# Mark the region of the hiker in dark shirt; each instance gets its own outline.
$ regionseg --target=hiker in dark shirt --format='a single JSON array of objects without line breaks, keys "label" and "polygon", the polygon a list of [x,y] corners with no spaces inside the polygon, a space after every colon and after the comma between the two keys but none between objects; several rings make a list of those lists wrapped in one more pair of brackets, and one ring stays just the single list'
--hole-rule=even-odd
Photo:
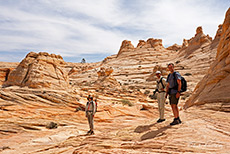
[{"label": "hiker in dark shirt", "polygon": [[169,94],[169,99],[172,110],[173,111],[174,119],[172,123],[170,123],[170,125],[174,125],[182,123],[179,117],[179,111],[178,106],[177,106],[179,101],[181,88],[181,76],[178,72],[174,71],[174,65],[175,64],[171,63],[169,65],[168,63],[168,68],[170,72],[170,73],[167,78],[167,84],[168,82],[166,89],[166,97],[165,95],[166,99]]}]

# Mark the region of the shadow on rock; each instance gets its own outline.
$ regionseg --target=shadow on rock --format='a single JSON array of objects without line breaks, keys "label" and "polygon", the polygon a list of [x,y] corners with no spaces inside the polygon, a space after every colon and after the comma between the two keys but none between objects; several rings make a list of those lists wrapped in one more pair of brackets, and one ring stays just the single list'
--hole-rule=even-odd
[{"label": "shadow on rock", "polygon": [[141,136],[141,140],[143,140],[141,141],[154,138],[168,129],[172,128],[171,127],[169,124],[168,126],[166,126],[154,131],[151,131]]},{"label": "shadow on rock", "polygon": [[156,124],[158,123],[154,123],[150,125],[147,125],[139,126],[133,131],[136,133],[142,133],[150,130],[150,128]]}]

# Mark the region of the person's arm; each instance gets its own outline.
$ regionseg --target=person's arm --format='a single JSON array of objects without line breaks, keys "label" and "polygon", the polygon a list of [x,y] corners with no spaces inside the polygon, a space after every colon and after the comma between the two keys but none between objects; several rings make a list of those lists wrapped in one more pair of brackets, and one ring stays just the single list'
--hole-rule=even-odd
[{"label": "person's arm", "polygon": [[159,87],[157,80],[156,82],[156,87],[154,93],[153,91],[154,96],[157,91],[158,93],[158,85]]},{"label": "person's arm", "polygon": [[[167,85],[166,78],[165,80],[163,77],[162,82],[165,88],[167,87]],[[162,90],[160,91],[165,91],[165,90],[162,86]]]},{"label": "person's arm", "polygon": [[165,98],[167,98],[169,90],[169,83],[167,83],[166,89],[166,93]]},{"label": "person's arm", "polygon": [[178,90],[176,96],[176,98],[179,98],[180,97],[181,85],[181,80],[178,79],[177,81],[178,85]]},{"label": "person's arm", "polygon": [[96,111],[96,102],[94,100],[92,104],[93,104],[93,117],[95,115]]},{"label": "person's arm", "polygon": [[89,103],[87,101],[85,109],[85,115],[87,118],[87,113],[88,105]]}]

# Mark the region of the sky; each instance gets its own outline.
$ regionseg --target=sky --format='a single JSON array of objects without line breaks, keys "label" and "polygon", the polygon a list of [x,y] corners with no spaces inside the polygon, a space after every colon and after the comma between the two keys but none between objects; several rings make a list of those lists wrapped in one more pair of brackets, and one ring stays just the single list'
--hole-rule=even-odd
[{"label": "sky", "polygon": [[171,46],[176,43],[181,45],[184,38],[189,39],[194,36],[198,26],[202,26],[204,32],[214,38],[219,24],[223,23],[226,11],[230,6],[230,0],[0,0],[0,61],[9,62],[20,62],[30,51],[39,52],[47,52],[61,55],[66,62],[80,62],[82,58],[86,58],[86,62],[95,62],[103,60],[106,57],[118,53],[121,44],[123,40],[130,40],[135,47],[140,40],[146,40],[150,38],[162,39],[165,47]]}]

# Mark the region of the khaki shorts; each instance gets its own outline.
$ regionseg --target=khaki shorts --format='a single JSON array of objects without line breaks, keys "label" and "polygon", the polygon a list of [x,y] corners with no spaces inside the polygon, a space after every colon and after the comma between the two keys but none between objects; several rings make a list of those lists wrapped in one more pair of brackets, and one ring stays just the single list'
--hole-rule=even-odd
[{"label": "khaki shorts", "polygon": [[176,104],[177,105],[179,101],[179,98],[176,98],[176,94],[170,94],[169,96],[170,106],[172,104]]}]

